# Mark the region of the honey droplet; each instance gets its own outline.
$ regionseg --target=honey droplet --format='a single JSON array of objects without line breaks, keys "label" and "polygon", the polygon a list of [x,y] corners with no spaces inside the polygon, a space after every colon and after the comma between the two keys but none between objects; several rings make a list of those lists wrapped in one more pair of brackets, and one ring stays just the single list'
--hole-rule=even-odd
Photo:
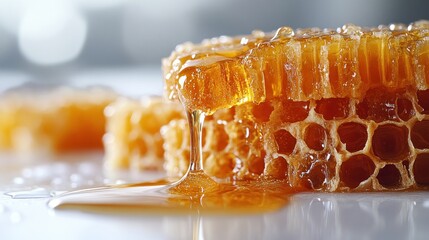
[{"label": "honey droplet", "polygon": [[341,29],[341,33],[348,35],[361,35],[362,33],[361,27],[357,26],[353,24],[345,24]]},{"label": "honey droplet", "polygon": [[293,29],[289,27],[282,27],[278,28],[275,34],[271,40],[274,41],[274,40],[278,40],[284,38],[289,38],[294,36],[294,34],[295,34]]}]

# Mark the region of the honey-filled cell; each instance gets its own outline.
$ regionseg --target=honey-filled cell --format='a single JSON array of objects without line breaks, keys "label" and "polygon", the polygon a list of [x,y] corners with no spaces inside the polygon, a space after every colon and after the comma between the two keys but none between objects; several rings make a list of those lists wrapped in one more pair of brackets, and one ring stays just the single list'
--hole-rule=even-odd
[{"label": "honey-filled cell", "polygon": [[258,174],[258,175],[263,173],[265,168],[265,163],[264,159],[265,155],[265,151],[261,156],[252,155],[249,157],[248,164],[248,169],[250,173]]},{"label": "honey-filled cell", "polygon": [[377,178],[378,181],[383,187],[388,188],[395,188],[400,186],[402,178],[400,172],[396,166],[392,164],[388,164],[381,168],[378,173]]},{"label": "honey-filled cell", "polygon": [[422,120],[424,121],[419,121],[415,123],[411,130],[411,140],[415,148],[422,149],[428,149],[429,147],[429,120]]},{"label": "honey-filled cell", "polygon": [[271,114],[274,109],[270,102],[263,102],[259,104],[256,104],[253,106],[252,113],[256,120],[262,122],[267,122],[269,119]]},{"label": "honey-filled cell", "polygon": [[385,124],[377,127],[374,133],[372,140],[372,146],[374,154],[382,160],[389,162],[398,162],[405,159],[410,153],[410,149],[408,143],[408,128],[405,126],[400,127],[393,124]]},{"label": "honey-filled cell", "polygon": [[340,171],[340,181],[344,183],[344,185],[350,188],[355,188],[359,186],[361,182],[366,180],[373,174],[375,169],[375,165],[373,161],[367,156],[363,154],[358,154],[360,155],[355,155],[349,158],[349,159],[342,163]]},{"label": "honey-filled cell", "polygon": [[326,167],[324,164],[320,163],[315,163],[302,177],[302,181],[304,182],[304,186],[309,189],[313,189],[317,190],[322,188],[324,183],[327,181],[326,176]]},{"label": "honey-filled cell", "polygon": [[299,181],[302,186],[308,189],[320,190],[328,187],[330,181],[335,174],[336,162],[333,156],[329,154],[323,153],[319,153],[315,154],[305,154],[300,164],[298,176],[299,176]]},{"label": "honey-filled cell", "polygon": [[272,159],[269,161],[268,162],[265,169],[265,174],[268,178],[279,179],[284,179],[287,177],[288,169],[288,165],[285,158],[281,157],[277,157],[277,158]]},{"label": "honey-filled cell", "polygon": [[413,167],[414,181],[419,185],[429,186],[429,153],[421,153],[423,154],[418,154],[415,160]]},{"label": "honey-filled cell", "polygon": [[280,117],[281,121],[285,123],[291,123],[301,121],[306,119],[309,113],[310,108],[309,106],[309,102],[300,101],[284,100],[282,102],[281,100],[282,113],[281,111]]},{"label": "honey-filled cell", "polygon": [[368,135],[366,126],[362,124],[354,122],[347,122],[340,125],[337,130],[339,136],[342,143],[346,145],[346,150],[350,152],[354,152],[362,150],[365,146],[368,139]]},{"label": "honey-filled cell", "polygon": [[325,148],[326,142],[326,130],[320,125],[315,123],[311,123],[305,128],[304,139],[304,140],[309,148],[317,151],[321,151]]},{"label": "honey-filled cell", "polygon": [[366,93],[365,98],[356,105],[356,111],[360,119],[372,120],[378,123],[389,120],[393,121],[397,121],[398,117],[396,111],[396,99],[397,97],[395,92],[391,92],[383,88],[375,88],[370,90]]},{"label": "honey-filled cell", "polygon": [[317,104],[315,110],[317,113],[322,114],[324,119],[327,120],[336,120],[343,119],[347,117],[349,113],[349,99],[345,98],[327,98],[325,99],[317,100],[316,103]]},{"label": "honey-filled cell", "polygon": [[287,130],[281,129],[274,133],[274,137],[278,147],[278,153],[288,155],[292,153],[295,147],[296,143],[296,138],[291,135]]}]

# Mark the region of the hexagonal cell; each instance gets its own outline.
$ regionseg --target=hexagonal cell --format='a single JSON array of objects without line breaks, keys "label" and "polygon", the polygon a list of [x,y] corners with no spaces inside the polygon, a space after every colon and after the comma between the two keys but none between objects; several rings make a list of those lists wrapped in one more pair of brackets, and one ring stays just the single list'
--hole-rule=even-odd
[{"label": "hexagonal cell", "polygon": [[282,108],[282,112],[280,116],[282,122],[292,123],[295,122],[301,121],[307,118],[310,109],[309,106],[309,102],[300,101],[284,100],[281,102]]},{"label": "hexagonal cell", "polygon": [[296,144],[296,140],[287,130],[281,129],[274,133],[275,140],[277,144],[278,148],[278,153],[288,155],[292,153],[294,149]]},{"label": "hexagonal cell", "polygon": [[326,136],[326,130],[320,125],[315,123],[311,123],[305,128],[304,139],[308,147],[314,150],[319,151],[323,150],[325,148]]},{"label": "hexagonal cell", "polygon": [[420,149],[428,149],[429,147],[429,120],[422,120],[424,121],[419,121],[415,123],[411,130],[411,140],[413,144],[414,147]]},{"label": "hexagonal cell", "polygon": [[422,112],[424,114],[429,114],[429,89],[425,90],[417,91],[418,103],[423,109]]},{"label": "hexagonal cell", "polygon": [[378,174],[377,177],[378,181],[383,187],[388,188],[396,188],[400,186],[401,184],[402,177],[400,172],[395,165],[391,164],[387,164],[382,168],[380,169]]},{"label": "hexagonal cell", "polygon": [[374,133],[372,140],[372,147],[374,154],[384,161],[389,162],[398,162],[405,159],[410,153],[408,142],[408,128],[404,126],[400,127],[393,124],[385,124],[377,127]]},{"label": "hexagonal cell", "polygon": [[259,174],[257,175],[262,174],[265,168],[265,163],[264,159],[265,155],[265,152],[264,152],[260,155],[262,156],[251,155],[248,160],[248,170],[250,173]]},{"label": "hexagonal cell", "polygon": [[414,163],[413,168],[414,179],[417,184],[420,185],[428,186],[429,184],[429,153],[424,153],[417,155],[417,156]]},{"label": "hexagonal cell", "polygon": [[308,175],[305,180],[306,180],[308,184],[307,188],[316,189],[321,189],[324,183],[325,183],[326,177],[325,173],[326,171],[326,166],[320,163],[316,164],[314,164],[312,168],[309,170]]},{"label": "hexagonal cell", "polygon": [[330,179],[335,175],[335,171],[336,163],[333,156],[329,154],[307,154],[302,161],[301,165],[299,169],[299,179],[301,183],[305,188],[310,189],[319,190],[324,188],[327,184]]},{"label": "hexagonal cell", "polygon": [[415,116],[416,113],[414,107],[412,103],[409,99],[403,98],[398,98],[397,101],[397,114],[401,120],[406,121]]},{"label": "hexagonal cell", "polygon": [[323,99],[316,101],[316,106],[315,111],[320,114],[322,114],[324,119],[327,120],[339,119],[343,119],[347,117],[349,113],[349,99],[347,98],[326,98],[328,99]]},{"label": "hexagonal cell", "polygon": [[373,174],[375,169],[375,165],[371,158],[363,154],[358,154],[360,155],[355,155],[351,157],[346,161],[342,163],[340,170],[340,179],[347,187],[354,188],[358,187],[360,183],[366,180]]},{"label": "hexagonal cell", "polygon": [[368,91],[365,97],[361,102],[357,104],[356,109],[358,116],[362,119],[372,120],[376,122],[380,122],[388,120],[397,121],[398,117],[396,113],[396,99],[397,97],[395,93],[390,92],[385,89],[376,88]]},{"label": "hexagonal cell", "polygon": [[270,178],[279,179],[285,179],[287,175],[288,165],[286,161],[283,157],[277,157],[279,158],[275,158],[268,162],[265,171],[265,175]]},{"label": "hexagonal cell", "polygon": [[269,119],[271,114],[274,109],[270,102],[261,102],[263,103],[253,105],[252,112],[257,121],[262,122],[267,122]]},{"label": "hexagonal cell", "polygon": [[358,123],[354,122],[348,122],[340,125],[337,130],[338,133],[341,141],[346,146],[346,150],[350,152],[354,152],[362,150],[365,146],[368,138],[367,127],[363,124]]}]

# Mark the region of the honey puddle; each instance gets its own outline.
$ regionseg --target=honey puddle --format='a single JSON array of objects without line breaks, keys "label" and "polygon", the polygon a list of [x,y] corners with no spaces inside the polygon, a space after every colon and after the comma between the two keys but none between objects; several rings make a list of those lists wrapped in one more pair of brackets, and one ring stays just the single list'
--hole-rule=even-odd
[{"label": "honey puddle", "polygon": [[286,204],[294,190],[284,181],[273,180],[269,181],[234,181],[227,183],[221,183],[217,182],[205,174],[203,170],[202,160],[201,133],[205,115],[200,111],[187,111],[190,128],[191,138],[190,164],[188,172],[179,181],[170,181],[165,179],[154,182],[148,182],[82,190],[65,193],[55,197],[47,204],[52,208],[64,208],[85,210],[120,211],[129,210],[133,212],[141,211],[146,212],[194,212],[253,213],[277,210]]}]

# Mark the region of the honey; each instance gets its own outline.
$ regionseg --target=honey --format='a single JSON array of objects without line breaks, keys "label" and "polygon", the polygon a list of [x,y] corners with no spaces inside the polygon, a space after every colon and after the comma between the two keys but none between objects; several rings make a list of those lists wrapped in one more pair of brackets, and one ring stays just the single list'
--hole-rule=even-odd
[{"label": "honey", "polygon": [[[161,132],[163,137],[167,174],[183,177],[175,183],[145,184],[72,193],[56,198],[49,204],[53,207],[72,205],[110,206],[114,205],[139,206],[145,209],[195,208],[203,210],[232,209],[242,205],[246,211],[275,209],[286,203],[288,194],[297,191],[311,190],[330,191],[370,191],[427,188],[429,164],[426,136],[429,77],[429,22],[421,21],[412,24],[407,28],[393,26],[368,29],[347,25],[337,31],[312,29],[294,30],[284,27],[267,34],[256,32],[248,36],[212,39],[196,45],[188,44],[179,46],[163,64],[167,96],[171,99],[180,99],[186,111],[188,122],[180,118],[169,119],[164,127],[155,126],[153,133]],[[187,125],[190,130],[188,134],[181,132]],[[228,184],[218,183],[217,179],[227,180]]]},{"label": "honey", "polygon": [[[202,109],[208,113],[213,113],[213,118],[208,121],[206,143],[213,144],[216,140],[210,138],[220,128],[212,125],[220,126],[227,134],[227,145],[220,151],[208,146],[202,147],[209,161],[205,172],[216,177],[236,179],[254,179],[261,180],[274,178],[287,179],[291,187],[303,187],[310,190],[337,191],[397,190],[413,188],[425,188],[424,184],[417,183],[418,170],[414,168],[415,161],[428,151],[426,140],[429,78],[428,53],[429,25],[426,20],[411,24],[406,28],[394,25],[369,28],[347,25],[338,30],[304,29],[293,31],[289,28],[281,28],[273,33],[214,39],[193,45],[189,44],[179,46],[163,64],[167,87],[167,95],[170,99],[181,98],[189,109]],[[184,161],[169,152],[184,152],[186,147],[169,145],[178,122],[168,124],[164,132],[166,147],[167,172],[171,175],[183,174],[177,163]],[[215,156],[233,155],[232,166],[222,173],[211,171]],[[232,109],[232,119],[226,121],[216,115],[226,109]],[[215,87],[211,86],[215,75],[217,80]]]}]

